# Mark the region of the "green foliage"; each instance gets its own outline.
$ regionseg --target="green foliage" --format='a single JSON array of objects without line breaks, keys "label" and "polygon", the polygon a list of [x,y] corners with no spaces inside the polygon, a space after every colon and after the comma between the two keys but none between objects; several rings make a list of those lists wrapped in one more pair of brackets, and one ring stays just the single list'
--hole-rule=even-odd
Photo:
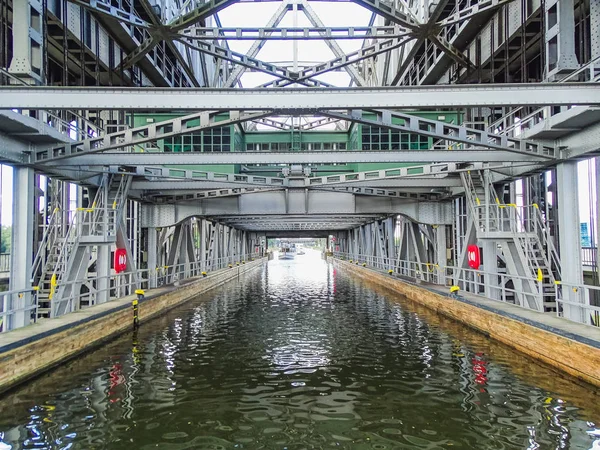
[{"label": "green foliage", "polygon": [[11,251],[11,247],[12,227],[10,226],[2,226],[1,228],[0,251],[0,253],[10,253]]}]

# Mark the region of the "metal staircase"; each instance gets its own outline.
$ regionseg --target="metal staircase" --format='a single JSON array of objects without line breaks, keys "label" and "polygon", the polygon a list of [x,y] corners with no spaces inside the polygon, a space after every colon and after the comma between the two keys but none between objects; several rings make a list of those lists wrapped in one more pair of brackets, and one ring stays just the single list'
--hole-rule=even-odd
[{"label": "metal staircase", "polygon": [[79,308],[79,304],[75,301],[82,283],[86,281],[88,268],[90,264],[93,247],[101,245],[111,245],[115,243],[118,229],[126,203],[128,190],[131,183],[131,177],[124,175],[106,175],[103,179],[90,208],[79,208],[74,211],[64,238],[61,232],[62,223],[57,219],[59,212],[55,209],[49,221],[34,261],[34,284],[38,289],[38,318],[49,317],[56,317]]},{"label": "metal staircase", "polygon": [[515,204],[503,204],[498,197],[488,173],[477,172],[474,177],[471,171],[460,173],[470,210],[473,218],[478,239],[491,239],[497,243],[502,252],[508,275],[513,275],[512,282],[517,293],[515,300],[520,306],[545,312],[556,311],[555,292],[555,281],[560,278],[560,261],[548,226],[537,204],[520,207]]}]

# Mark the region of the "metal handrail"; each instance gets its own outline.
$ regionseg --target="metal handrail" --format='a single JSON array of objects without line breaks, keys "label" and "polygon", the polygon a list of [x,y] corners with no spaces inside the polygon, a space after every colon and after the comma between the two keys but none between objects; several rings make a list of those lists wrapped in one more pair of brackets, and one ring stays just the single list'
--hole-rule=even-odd
[{"label": "metal handrail", "polygon": [[[549,109],[546,107],[539,108],[520,119],[519,123],[514,123],[514,116],[526,108],[522,106],[512,110],[508,113],[495,121],[489,125],[488,130],[494,132],[499,129],[499,127],[509,119],[511,119],[512,124],[504,128],[499,130],[500,133],[505,134],[526,123],[531,119]],[[597,57],[564,78],[556,81],[556,83],[563,83],[567,82],[574,77],[590,69],[590,73],[591,73],[589,82],[596,82],[600,81],[600,74],[593,76],[596,64],[600,63],[600,57]]]},{"label": "metal handrail", "polygon": [[[56,223],[60,210],[59,208],[55,208],[52,213],[49,219],[35,256],[32,268],[32,272],[34,279],[32,279],[32,285],[37,286],[43,274],[42,265],[44,261],[48,247],[52,248],[55,242],[56,237],[55,228]],[[39,272],[39,278],[37,277]]]},{"label": "metal handrail", "polygon": [[[418,283],[425,282],[435,284],[439,286],[448,286],[452,284],[469,293],[489,299],[509,303],[527,309],[543,312],[544,288],[544,282],[534,277],[528,277],[512,275],[500,272],[490,272],[476,269],[451,266],[441,266],[437,264],[387,258],[344,252],[334,252],[333,257],[355,264],[381,270],[386,270],[392,275],[410,279]],[[567,320],[573,320],[563,316],[563,304],[582,308],[586,313],[586,321],[578,323],[600,327],[600,306],[592,305],[590,300],[592,296],[600,302],[600,286],[593,286],[582,284],[573,284],[556,281],[553,299],[557,302],[556,315]],[[576,294],[583,301],[577,302],[563,298],[563,293],[565,289]],[[527,292],[517,287],[527,282],[530,286],[537,286],[533,292]],[[485,283],[486,278],[496,279],[495,283]],[[537,305],[537,308],[532,308],[528,300],[533,300],[532,304]],[[513,287],[507,287],[509,281],[513,283]]]},{"label": "metal handrail", "polygon": [[[73,131],[78,132],[81,130],[79,128],[73,125],[54,113],[48,110],[38,110],[45,113],[49,116],[56,120],[66,129]],[[71,115],[85,122],[86,126],[90,128],[95,130],[98,135],[105,131],[102,127],[92,122],[88,119],[82,116],[76,112],[71,110],[67,110],[66,112]],[[29,83],[0,67],[0,73],[12,80],[24,86],[32,86]],[[82,133],[87,137],[93,137],[95,136],[90,136],[86,133]]]}]

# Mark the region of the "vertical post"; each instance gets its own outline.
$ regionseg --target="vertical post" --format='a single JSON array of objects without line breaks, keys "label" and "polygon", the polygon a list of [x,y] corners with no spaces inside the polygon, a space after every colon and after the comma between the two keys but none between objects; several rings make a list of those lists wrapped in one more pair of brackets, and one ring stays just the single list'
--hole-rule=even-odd
[{"label": "vertical post", "polygon": [[97,290],[96,303],[99,304],[104,303],[110,300],[109,290],[110,262],[111,246],[108,244],[100,244],[97,248],[96,273],[97,271]]},{"label": "vertical post", "polygon": [[[33,241],[34,186],[34,170],[30,168],[16,167],[13,172],[13,210],[11,256],[11,266],[9,286],[9,290],[30,290],[32,281]],[[26,307],[31,306],[32,298],[31,291],[21,294],[15,294],[12,298],[12,309],[18,310],[6,325],[6,329],[12,329],[29,324],[31,311],[22,311]]]},{"label": "vertical post", "polygon": [[445,269],[447,264],[447,251],[446,242],[447,238],[446,233],[446,225],[439,225],[436,229],[436,259],[438,278],[438,284],[442,285],[446,285]]},{"label": "vertical post", "polygon": [[13,36],[13,56],[9,68],[10,73],[23,77],[35,79],[39,81],[44,81],[43,66],[43,32],[42,28],[43,20],[43,10],[42,3],[37,0],[13,0],[13,24],[17,24],[20,26],[13,26],[12,32]]},{"label": "vertical post", "polygon": [[483,267],[485,272],[486,272],[484,280],[485,296],[491,299],[498,300],[499,298],[498,280],[497,245],[496,241],[486,239],[481,241],[481,245],[483,250]]},{"label": "vertical post", "polygon": [[[570,161],[557,164],[556,176],[559,228],[559,239],[562,282],[568,285],[563,287],[563,298],[568,301],[576,303],[583,303],[583,293],[578,290],[574,291],[570,285],[583,285],[583,271],[581,259],[581,248],[579,206],[578,196],[577,167],[577,161]],[[585,314],[583,308],[572,305],[564,305],[564,316],[574,321],[585,322]]]},{"label": "vertical post", "polygon": [[[593,60],[596,58],[600,57],[600,0],[590,0],[590,31],[591,59]],[[594,75],[600,72],[600,68],[597,62],[592,75]]]},{"label": "vertical post", "polygon": [[198,223],[200,231],[200,268],[201,272],[205,272],[206,270],[206,219],[198,219]]},{"label": "vertical post", "polygon": [[149,227],[147,230],[147,264],[148,272],[149,288],[157,288],[157,252],[158,248],[157,229],[153,227]]},{"label": "vertical post", "polygon": [[545,34],[546,56],[546,78],[550,79],[555,75],[561,72],[575,70],[578,66],[578,61],[575,52],[575,33],[574,0],[547,0],[545,3],[545,21],[546,27]]}]

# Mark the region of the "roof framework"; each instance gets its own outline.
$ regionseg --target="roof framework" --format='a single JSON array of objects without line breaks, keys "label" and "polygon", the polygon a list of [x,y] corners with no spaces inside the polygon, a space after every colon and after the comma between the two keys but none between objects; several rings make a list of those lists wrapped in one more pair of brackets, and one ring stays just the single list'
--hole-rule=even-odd
[{"label": "roof framework", "polygon": [[[153,204],[205,203],[224,198],[237,198],[305,192],[315,192],[321,197],[382,197],[405,203],[440,202],[461,192],[460,172],[489,167],[498,179],[541,170],[573,155],[558,141],[511,138],[502,133],[417,117],[406,110],[456,109],[489,107],[550,106],[600,106],[600,90],[595,83],[479,84],[398,87],[382,85],[364,69],[384,57],[387,65],[391,51],[401,48],[408,60],[425,41],[432,44],[467,74],[476,69],[472,61],[444,37],[444,28],[486,16],[512,0],[486,0],[440,18],[435,14],[422,14],[417,6],[408,1],[352,0],[373,13],[369,23],[352,26],[328,26],[306,0],[283,0],[262,27],[221,26],[218,13],[239,2],[235,0],[181,3],[179,12],[167,21],[151,13],[153,7],[145,0],[141,4],[149,14],[147,20],[101,0],[70,0],[94,13],[147,31],[147,38],[120,62],[121,71],[133,67],[163,41],[175,49],[180,63],[186,67],[181,51],[196,52],[214,60],[215,74],[204,86],[192,89],[142,88],[0,87],[0,109],[177,112],[181,117],[73,142],[38,145],[22,161],[41,170],[82,181],[81,170],[91,175],[107,172],[132,174],[135,178],[132,191],[137,198]],[[193,153],[168,155],[171,167],[164,167],[164,154],[135,151],[144,144],[228,125],[238,125],[247,131],[265,127],[290,133],[334,126],[347,132],[351,124],[360,124],[432,138],[433,145],[425,150],[387,151]],[[282,216],[214,215],[218,220],[246,230],[343,230],[387,215],[387,210],[373,215],[289,214]],[[299,166],[340,163],[398,163],[398,168],[323,176],[313,173],[301,176],[272,177],[204,172],[183,167],[191,165],[254,164]],[[266,44],[278,41],[322,41],[331,52],[332,58],[315,64],[299,61],[295,54],[291,65],[261,59],[260,54]],[[245,74],[267,74],[271,79],[254,89],[238,89]],[[351,86],[334,86],[321,77],[339,71],[346,73]],[[310,26],[282,26],[289,13],[302,15]],[[246,52],[232,51],[230,44],[236,41],[253,41]],[[363,41],[356,50],[345,52],[340,41]],[[400,64],[391,80],[393,85],[405,69]],[[374,25],[376,16],[382,18],[384,25]],[[215,118],[227,111],[229,119]],[[591,146],[585,152],[593,154],[597,147]],[[186,72],[195,78],[189,65]],[[213,19],[217,26],[205,25]]]}]

